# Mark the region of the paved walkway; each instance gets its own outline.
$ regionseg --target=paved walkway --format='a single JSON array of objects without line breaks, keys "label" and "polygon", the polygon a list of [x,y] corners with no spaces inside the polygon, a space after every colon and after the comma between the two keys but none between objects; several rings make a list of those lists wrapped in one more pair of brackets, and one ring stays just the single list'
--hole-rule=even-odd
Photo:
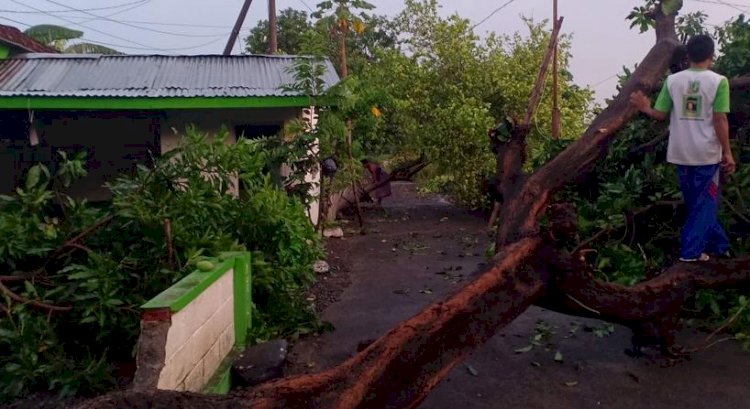
[{"label": "paved walkway", "polygon": [[[750,352],[742,352],[737,345],[727,342],[694,356],[693,360],[664,369],[656,360],[628,358],[623,352],[629,345],[630,331],[593,320],[578,319],[533,307],[500,332],[462,364],[458,365],[420,407],[426,409],[484,408],[664,408],[687,409],[720,408],[750,409]],[[463,286],[476,274],[490,240],[485,233],[483,219],[453,206],[439,197],[419,197],[411,184],[394,185],[394,197],[385,204],[385,211],[368,207],[365,216],[369,233],[363,236],[352,234],[329,245],[331,264],[349,271],[351,284],[324,313],[324,318],[337,328],[333,332],[301,341],[293,350],[292,357],[296,364],[292,372],[316,371],[335,365],[354,354],[360,342],[379,337],[395,324]],[[687,330],[678,340],[688,346],[698,345],[705,336]],[[530,341],[536,337],[538,345],[529,350]]]}]

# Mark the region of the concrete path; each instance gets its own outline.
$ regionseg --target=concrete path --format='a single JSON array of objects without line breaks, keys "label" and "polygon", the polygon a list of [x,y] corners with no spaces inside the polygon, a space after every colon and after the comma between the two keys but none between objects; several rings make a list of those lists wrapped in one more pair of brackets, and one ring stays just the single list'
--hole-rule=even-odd
[{"label": "concrete path", "polygon": [[[735,343],[727,342],[695,355],[691,360],[664,369],[658,359],[631,359],[622,352],[629,346],[630,331],[600,322],[561,315],[533,307],[453,370],[420,407],[426,409],[484,408],[663,408],[686,409],[721,408],[750,408],[750,352],[743,352]],[[312,372],[335,365],[354,354],[360,342],[379,337],[394,325],[465,285],[485,260],[485,252],[490,241],[484,230],[484,220],[434,196],[420,197],[411,184],[394,185],[394,196],[384,204],[386,209],[366,208],[368,235],[347,234],[346,238],[329,242],[329,261],[343,273],[348,272],[351,283],[324,312],[324,318],[337,328],[333,332],[300,341],[293,349],[288,373]],[[688,330],[678,338],[683,345],[697,346],[705,336]]]}]

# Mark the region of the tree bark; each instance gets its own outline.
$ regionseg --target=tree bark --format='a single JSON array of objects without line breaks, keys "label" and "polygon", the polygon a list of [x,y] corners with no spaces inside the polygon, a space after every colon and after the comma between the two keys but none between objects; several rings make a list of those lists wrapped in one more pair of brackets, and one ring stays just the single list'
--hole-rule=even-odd
[{"label": "tree bark", "polygon": [[656,18],[656,43],[615,98],[603,112],[597,116],[582,137],[529,177],[520,188],[508,191],[500,215],[501,224],[496,241],[496,248],[530,235],[538,234],[537,220],[544,210],[551,195],[566,184],[588,173],[597,160],[605,155],[609,146],[616,134],[638,111],[628,103],[630,94],[638,90],[649,91],[659,84],[667,70],[673,52],[678,44],[674,26],[675,15],[666,16],[658,12]]}]

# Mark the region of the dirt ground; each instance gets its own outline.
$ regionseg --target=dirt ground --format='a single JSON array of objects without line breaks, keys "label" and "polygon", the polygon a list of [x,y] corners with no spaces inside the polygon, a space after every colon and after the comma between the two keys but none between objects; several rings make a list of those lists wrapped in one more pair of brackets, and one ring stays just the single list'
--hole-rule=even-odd
[{"label": "dirt ground", "polygon": [[[664,367],[664,361],[654,358],[631,359],[623,351],[629,347],[630,330],[594,320],[579,319],[532,307],[451,372],[422,405],[422,409],[487,408],[750,408],[750,353],[744,352],[734,342],[725,342],[694,355],[691,360]],[[369,205],[365,209],[367,235],[359,235],[354,222],[347,223],[345,238],[328,240],[329,260],[333,270],[314,292],[326,307],[322,317],[336,327],[333,332],[299,341],[291,350],[287,374],[314,372],[334,365],[353,355],[361,343],[377,338],[397,323],[465,285],[487,260],[485,254],[491,239],[485,232],[483,218],[452,205],[442,197],[417,195],[413,184],[394,184],[394,193],[381,210]],[[690,348],[700,344],[707,335],[687,328],[677,340]]]}]

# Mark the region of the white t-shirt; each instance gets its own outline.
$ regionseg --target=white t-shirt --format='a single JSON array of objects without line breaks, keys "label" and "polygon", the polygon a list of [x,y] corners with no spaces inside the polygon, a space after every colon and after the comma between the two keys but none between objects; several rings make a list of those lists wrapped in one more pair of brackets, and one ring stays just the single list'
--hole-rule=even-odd
[{"label": "white t-shirt", "polygon": [[667,161],[674,164],[695,166],[719,164],[722,160],[722,149],[713,124],[713,113],[718,112],[729,113],[729,86],[726,78],[710,70],[688,69],[669,76],[665,82],[653,109],[666,113],[671,111]]}]

